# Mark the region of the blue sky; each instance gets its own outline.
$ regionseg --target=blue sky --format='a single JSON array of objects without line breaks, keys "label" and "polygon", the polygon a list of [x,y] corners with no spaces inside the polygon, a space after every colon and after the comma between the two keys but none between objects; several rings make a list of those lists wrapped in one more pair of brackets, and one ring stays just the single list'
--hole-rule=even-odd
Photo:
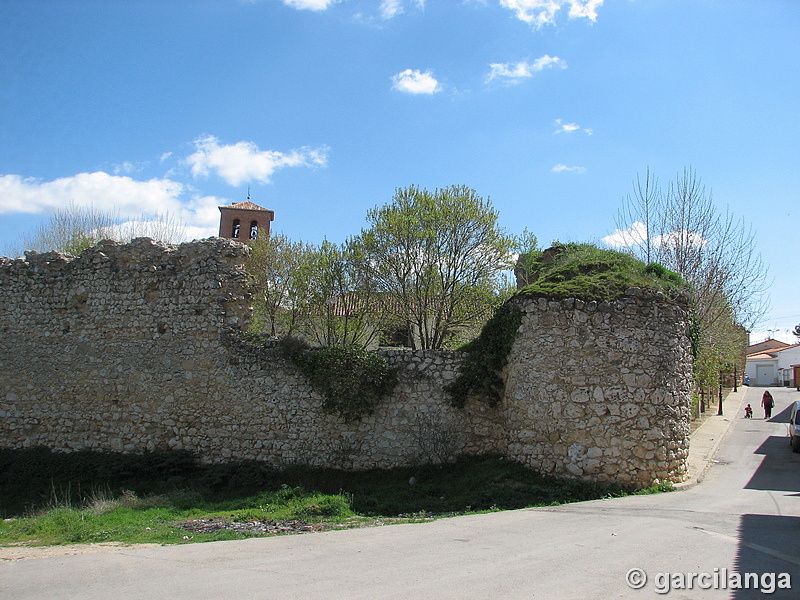
[{"label": "blue sky", "polygon": [[686,167],[693,168],[712,192],[717,205],[747,219],[758,233],[759,249],[773,279],[771,310],[753,336],[792,339],[786,332],[799,322],[800,113],[800,2],[789,0],[171,0],[72,1],[0,0],[0,253],[18,249],[20,234],[31,230],[55,208],[72,202],[116,211],[125,218],[166,211],[184,220],[192,238],[217,234],[219,205],[246,199],[249,185],[253,201],[276,212],[273,229],[309,242],[340,241],[362,229],[368,208],[390,201],[396,188],[416,185],[430,189],[463,183],[493,201],[504,227],[516,234],[526,227],[542,241],[598,241],[615,230],[615,216],[634,179],[649,167],[665,184]]}]

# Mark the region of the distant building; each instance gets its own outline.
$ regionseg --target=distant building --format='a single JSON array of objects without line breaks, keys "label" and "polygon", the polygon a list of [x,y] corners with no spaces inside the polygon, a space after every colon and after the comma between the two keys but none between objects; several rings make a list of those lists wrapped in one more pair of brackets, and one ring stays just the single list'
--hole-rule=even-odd
[{"label": "distant building", "polygon": [[784,347],[758,351],[747,356],[746,363],[746,374],[749,378],[751,385],[762,386],[790,386],[800,388],[800,344],[790,345],[780,343]]},{"label": "distant building", "polygon": [[274,211],[259,206],[250,201],[248,193],[248,201],[235,203],[228,206],[220,206],[220,224],[219,237],[238,240],[246,243],[250,240],[254,240],[260,235],[270,235],[270,224],[274,219]]},{"label": "distant building", "polygon": [[749,345],[746,350],[747,355],[755,354],[763,352],[779,351],[789,347],[791,345],[771,338],[769,339],[755,344]]}]

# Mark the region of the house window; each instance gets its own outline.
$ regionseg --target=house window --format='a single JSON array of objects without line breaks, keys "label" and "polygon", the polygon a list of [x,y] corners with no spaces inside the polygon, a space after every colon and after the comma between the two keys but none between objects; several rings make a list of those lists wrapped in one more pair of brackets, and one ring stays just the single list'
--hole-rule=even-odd
[{"label": "house window", "polygon": [[232,237],[235,238],[239,238],[240,230],[240,220],[238,219],[234,219],[233,222],[232,233]]}]

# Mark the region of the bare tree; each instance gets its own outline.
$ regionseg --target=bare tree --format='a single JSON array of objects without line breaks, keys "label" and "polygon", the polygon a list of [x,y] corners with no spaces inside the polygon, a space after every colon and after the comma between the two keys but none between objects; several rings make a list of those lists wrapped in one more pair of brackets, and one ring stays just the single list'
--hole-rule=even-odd
[{"label": "bare tree", "polygon": [[632,196],[627,197],[617,219],[617,232],[603,239],[607,244],[626,247],[644,262],[656,262],[680,274],[692,287],[695,297],[693,311],[699,330],[696,361],[696,371],[700,380],[717,377],[723,365],[735,363],[744,328],[750,329],[767,310],[767,271],[757,250],[755,231],[742,219],[736,219],[727,208],[723,214],[717,211],[711,192],[707,190],[693,169],[686,168],[668,187],[664,194],[648,168],[643,182],[637,177]]},{"label": "bare tree", "polygon": [[22,237],[22,243],[26,249],[42,252],[55,251],[76,255],[105,238],[125,242],[138,237],[149,237],[155,240],[165,242],[175,242],[182,241],[185,235],[185,226],[178,220],[169,214],[145,215],[133,220],[125,220],[112,211],[104,211],[91,206],[81,206],[71,203],[66,207],[57,209],[48,220],[31,235]]},{"label": "bare tree", "polygon": [[644,182],[637,178],[633,195],[626,198],[617,220],[617,233],[604,239],[608,245],[624,246],[646,263],[657,262],[681,275],[695,290],[697,315],[704,327],[709,327],[721,319],[731,319],[749,329],[766,311],[767,271],[757,250],[755,233],[743,219],[736,219],[727,209],[722,215],[717,211],[712,197],[693,170],[687,168],[669,186],[666,193],[661,192],[656,179],[647,171]]},{"label": "bare tree", "polygon": [[638,249],[642,259],[647,263],[658,262],[654,259],[656,251],[653,240],[666,228],[663,224],[665,216],[664,205],[664,197],[658,185],[658,180],[650,172],[648,166],[643,180],[637,174],[633,196],[628,195],[617,217],[619,245]]}]

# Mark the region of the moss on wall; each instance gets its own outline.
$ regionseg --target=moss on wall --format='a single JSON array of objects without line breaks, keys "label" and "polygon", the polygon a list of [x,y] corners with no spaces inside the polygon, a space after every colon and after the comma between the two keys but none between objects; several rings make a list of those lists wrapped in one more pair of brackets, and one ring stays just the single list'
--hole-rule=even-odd
[{"label": "moss on wall", "polygon": [[655,263],[648,265],[627,254],[598,248],[592,245],[571,243],[557,245],[534,256],[529,256],[525,262],[526,278],[531,283],[519,291],[518,295],[522,297],[544,297],[556,299],[573,298],[592,301],[610,301],[623,297],[629,288],[642,288],[661,292],[666,298],[675,298],[687,290],[687,286],[680,276]]}]

